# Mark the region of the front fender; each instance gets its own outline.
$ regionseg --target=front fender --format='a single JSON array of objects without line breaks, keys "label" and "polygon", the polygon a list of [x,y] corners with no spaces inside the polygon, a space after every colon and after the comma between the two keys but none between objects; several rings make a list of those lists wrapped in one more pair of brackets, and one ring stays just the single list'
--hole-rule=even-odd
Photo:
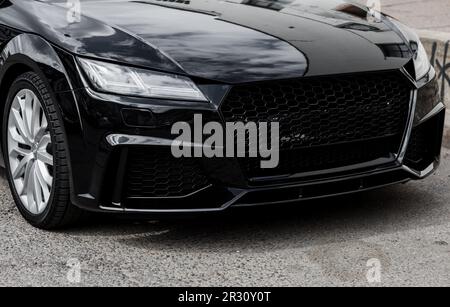
[{"label": "front fender", "polygon": [[[80,114],[80,109],[74,91],[82,86],[82,82],[79,78],[74,59],[72,55],[52,45],[40,36],[31,34],[20,34],[9,40],[1,51],[0,56],[0,87],[7,93],[12,78],[16,78],[20,74],[24,67],[37,73],[44,81],[47,85],[54,100],[57,104],[67,142],[67,151],[69,155],[69,170],[72,175],[72,165],[70,155],[76,147],[78,151],[83,149],[83,127]],[[71,175],[72,193],[74,190],[72,176]],[[0,102],[4,105],[6,99]],[[3,154],[1,154],[1,161],[3,162]],[[3,122],[3,115],[0,119]]]},{"label": "front fender", "polygon": [[[11,67],[17,64],[21,64],[26,65],[39,74],[43,76],[54,93],[69,91],[81,86],[80,80],[76,78],[73,80],[69,80],[67,67],[64,64],[69,64],[68,62],[70,55],[54,47],[48,42],[40,36],[31,34],[20,34],[8,41],[0,54],[0,84]],[[69,67],[70,71],[75,67]],[[75,82],[74,86],[71,82]]]}]

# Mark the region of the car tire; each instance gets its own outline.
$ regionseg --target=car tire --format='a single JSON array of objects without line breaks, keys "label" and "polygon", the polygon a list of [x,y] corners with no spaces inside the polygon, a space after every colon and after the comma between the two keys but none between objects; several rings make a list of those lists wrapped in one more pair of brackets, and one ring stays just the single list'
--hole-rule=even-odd
[{"label": "car tire", "polygon": [[70,203],[70,189],[68,159],[65,136],[56,104],[47,86],[42,78],[34,72],[27,72],[17,78],[10,88],[5,107],[2,131],[3,149],[7,177],[15,203],[23,217],[31,224],[36,227],[48,230],[66,227],[77,222],[81,216],[82,211]]}]

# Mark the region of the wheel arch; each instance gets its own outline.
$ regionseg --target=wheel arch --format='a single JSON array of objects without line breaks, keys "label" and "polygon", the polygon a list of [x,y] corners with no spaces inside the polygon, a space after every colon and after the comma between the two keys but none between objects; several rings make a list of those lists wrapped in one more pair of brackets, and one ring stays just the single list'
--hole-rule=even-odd
[{"label": "wheel arch", "polygon": [[[5,107],[10,88],[16,78],[25,73],[31,71],[37,73],[48,83],[47,75],[55,75],[55,69],[61,74],[63,66],[52,46],[42,38],[36,35],[28,34],[20,34],[6,43],[0,54],[0,108],[1,112],[0,121],[1,128],[3,124],[3,115],[5,111]],[[4,167],[3,154],[0,157],[0,165]],[[0,153],[4,152],[2,146],[0,145]],[[0,135],[0,144],[3,142]],[[47,85],[51,88],[50,84]]]},{"label": "wheel arch", "polygon": [[[50,94],[54,100],[61,116],[64,134],[67,136],[66,132],[66,126],[69,122],[71,133],[76,133],[82,135],[82,126],[78,106],[73,87],[66,68],[71,56],[53,46],[43,38],[37,35],[31,34],[20,34],[9,41],[0,52],[0,127],[3,127],[3,119],[9,90],[14,81],[22,74],[28,72],[33,72],[40,76],[47,86]],[[0,166],[5,167],[3,155],[3,144],[2,135],[0,132]],[[69,161],[69,169],[71,188],[72,186],[72,173]],[[70,151],[68,147],[68,158],[70,162]],[[71,76],[75,75],[71,72]]]}]

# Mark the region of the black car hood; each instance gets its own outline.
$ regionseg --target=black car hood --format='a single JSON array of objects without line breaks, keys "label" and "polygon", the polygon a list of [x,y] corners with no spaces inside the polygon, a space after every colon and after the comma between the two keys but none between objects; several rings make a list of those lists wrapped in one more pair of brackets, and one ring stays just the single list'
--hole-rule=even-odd
[{"label": "black car hood", "polygon": [[13,6],[0,10],[0,18],[20,28],[40,34],[55,44],[76,54],[107,59],[135,65],[229,83],[237,83],[272,79],[393,69],[406,65],[410,53],[394,52],[405,49],[406,44],[396,32],[383,22],[370,22],[364,9],[341,0],[300,0],[296,1],[234,0],[225,1],[205,0],[181,0],[177,3],[165,1],[130,1],[122,0],[100,1],[81,1],[81,22],[67,23],[66,1],[31,1],[15,0]]}]

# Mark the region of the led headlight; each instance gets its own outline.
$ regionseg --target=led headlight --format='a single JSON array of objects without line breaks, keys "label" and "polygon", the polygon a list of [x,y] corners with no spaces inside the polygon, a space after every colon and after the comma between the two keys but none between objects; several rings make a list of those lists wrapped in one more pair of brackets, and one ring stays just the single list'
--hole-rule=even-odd
[{"label": "led headlight", "polygon": [[427,75],[431,68],[431,64],[429,60],[425,49],[418,36],[416,32],[395,19],[387,16],[387,20],[396,28],[399,30],[404,40],[409,42],[411,48],[414,53],[414,63],[416,76],[416,80],[420,80],[426,75]]},{"label": "led headlight", "polygon": [[94,87],[98,90],[110,93],[125,95],[147,97],[151,98],[178,99],[196,101],[207,101],[207,99],[195,84],[187,77],[135,68],[98,61],[84,59],[78,58],[79,62]]},{"label": "led headlight", "polygon": [[431,66],[427,53],[422,43],[418,39],[417,43],[412,43],[413,46],[416,45],[416,52],[414,56],[414,63],[416,75],[416,79],[419,80],[426,76],[430,70]]}]

